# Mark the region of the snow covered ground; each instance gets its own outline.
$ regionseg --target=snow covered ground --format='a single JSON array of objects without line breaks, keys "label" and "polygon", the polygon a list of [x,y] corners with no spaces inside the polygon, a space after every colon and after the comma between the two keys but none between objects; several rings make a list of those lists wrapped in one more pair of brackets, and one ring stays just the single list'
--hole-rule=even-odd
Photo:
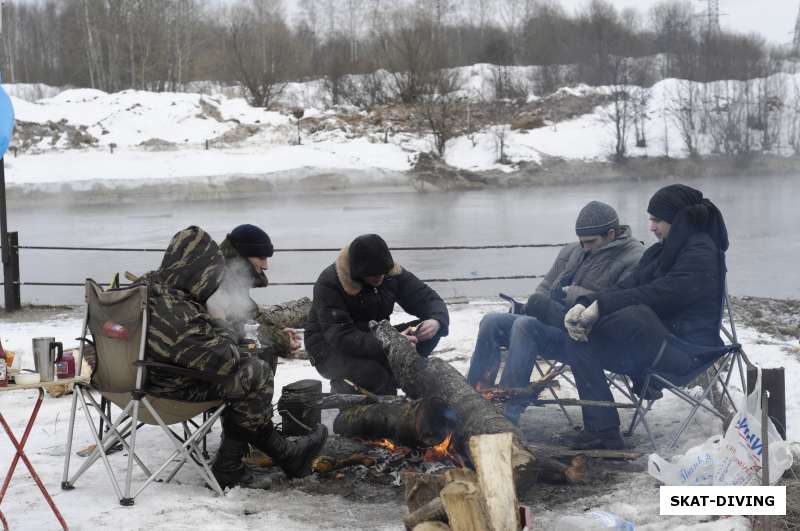
[{"label": "snow covered ground", "polygon": [[[329,529],[403,529],[401,520],[406,508],[393,503],[356,503],[335,495],[309,495],[293,488],[269,493],[234,489],[221,498],[211,495],[194,472],[185,468],[178,476],[178,484],[153,484],[140,495],[134,507],[120,507],[101,466],[94,466],[69,493],[60,489],[70,399],[47,397],[26,449],[28,454],[72,529],[275,529],[298,530]],[[533,506],[536,529],[550,529],[557,516],[592,509],[612,511],[636,523],[638,529],[660,529],[725,530],[749,528],[744,518],[705,521],[698,517],[659,517],[657,482],[642,471],[630,474],[630,481],[555,505],[542,502]],[[82,321],[75,310],[33,320],[0,320],[0,336],[6,348],[16,351],[23,367],[32,367],[31,338],[41,336],[54,336],[67,347],[74,346]],[[56,529],[56,522],[21,463],[1,507],[13,530]],[[451,335],[440,342],[441,356],[466,373],[480,318],[489,311],[505,311],[504,307],[493,302],[476,301],[451,306]],[[752,362],[765,367],[785,366],[787,383],[800,374],[800,360],[789,352],[797,347],[745,328],[740,330],[740,340]],[[21,434],[37,393],[33,392],[0,393],[0,408],[16,434]],[[685,413],[685,405],[670,395],[659,401],[648,418],[657,437],[667,437],[675,428],[675,417]],[[680,443],[677,454],[721,431],[720,423],[701,411]],[[307,361],[293,360],[280,363],[276,380],[276,390],[295,380],[319,377]],[[786,385],[789,440],[800,440],[800,425],[795,421],[800,407],[800,387]],[[544,409],[530,407],[522,418],[522,428],[537,429],[539,417],[560,415],[553,405]],[[160,440],[143,431],[136,443],[143,445],[144,455],[165,454]],[[6,438],[0,437],[0,463],[8,463],[14,453]],[[90,443],[88,428],[78,423],[77,447]],[[117,453],[111,461],[121,471],[124,458]],[[330,429],[334,412],[326,412],[322,418]],[[209,439],[212,449],[218,444],[216,429]],[[328,391],[328,381],[323,381],[323,390]],[[396,314],[398,323],[406,316]]]},{"label": "snow covered ground", "polygon": [[[277,173],[308,168],[337,171],[344,175],[351,171],[376,172],[372,178],[354,178],[349,185],[408,184],[396,174],[412,169],[417,155],[434,149],[430,135],[388,130],[381,120],[353,107],[330,108],[319,81],[289,84],[282,101],[284,111],[278,112],[250,107],[244,99],[219,86],[214,93],[154,93],[132,90],[110,94],[94,89],[73,89],[61,91],[42,85],[4,85],[12,98],[17,120],[41,125],[45,132],[29,140],[32,148],[16,157],[6,156],[6,180],[9,186],[27,189],[67,183],[79,189],[96,185],[129,187],[145,181],[206,180],[216,183],[245,176],[273,182]],[[534,129],[509,130],[509,124],[500,124],[448,140],[445,160],[452,166],[470,170],[512,172],[523,163],[539,163],[545,155],[577,160],[606,160],[613,153],[614,131],[609,119],[610,105],[601,105],[586,114]],[[652,86],[643,116],[648,148],[635,148],[632,127],[628,140],[630,156],[686,156],[675,111],[682,97],[702,95],[718,109],[709,120],[708,130],[725,117],[727,106],[738,105],[744,82],[726,81],[706,85],[667,79]],[[788,134],[796,130],[796,109],[800,100],[800,75],[776,74],[769,81],[784,103],[770,115],[771,127],[782,131],[772,152],[790,154]],[[491,65],[475,65],[459,68],[465,81],[464,96],[478,102],[485,97],[492,78]],[[621,87],[582,87],[563,88],[550,97],[607,95]],[[46,129],[66,126],[92,136],[97,141],[75,150],[66,131],[52,136]],[[538,99],[531,89],[529,67],[513,67],[514,81],[527,91],[529,101]],[[305,113],[301,144],[297,144],[296,122],[287,109],[292,105],[301,105]],[[506,129],[505,150],[508,163],[497,163],[496,128]],[[715,148],[709,133],[697,134],[699,154],[710,154]],[[751,143],[758,143],[759,132],[753,130]],[[759,81],[754,79],[749,90],[756,91]],[[363,123],[342,115],[364,117]]]}]

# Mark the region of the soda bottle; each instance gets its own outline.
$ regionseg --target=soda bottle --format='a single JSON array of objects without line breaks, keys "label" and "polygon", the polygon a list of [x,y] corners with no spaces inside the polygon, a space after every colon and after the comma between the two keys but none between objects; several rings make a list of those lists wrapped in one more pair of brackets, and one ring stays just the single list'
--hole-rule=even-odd
[{"label": "soda bottle", "polygon": [[106,337],[124,340],[128,340],[128,330],[125,326],[110,320],[105,322],[102,328],[103,333]]},{"label": "soda bottle", "polygon": [[5,352],[3,349],[1,341],[0,343],[0,387],[8,386],[8,368],[6,356]]}]

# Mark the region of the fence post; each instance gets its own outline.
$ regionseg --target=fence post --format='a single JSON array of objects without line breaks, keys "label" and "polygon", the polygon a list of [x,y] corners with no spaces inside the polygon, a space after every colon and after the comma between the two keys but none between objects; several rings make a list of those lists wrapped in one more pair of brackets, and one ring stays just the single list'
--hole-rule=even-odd
[{"label": "fence post", "polygon": [[6,312],[13,312],[20,309],[21,305],[20,301],[19,266],[18,232],[8,232],[6,236],[6,240],[2,242],[3,259],[4,296]]},{"label": "fence post", "polygon": [[[761,381],[762,391],[767,391],[769,394],[769,415],[783,439],[786,440],[786,434],[787,428],[786,424],[785,379],[785,372],[783,367],[776,368],[762,368]],[[747,372],[747,394],[751,393],[754,389],[757,376],[757,367],[748,367]]]}]

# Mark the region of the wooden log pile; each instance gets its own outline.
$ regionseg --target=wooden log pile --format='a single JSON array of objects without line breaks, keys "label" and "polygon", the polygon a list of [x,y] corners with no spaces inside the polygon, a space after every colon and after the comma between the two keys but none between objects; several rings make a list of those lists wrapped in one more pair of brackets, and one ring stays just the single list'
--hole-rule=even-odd
[{"label": "wooden log pile", "polygon": [[372,331],[384,347],[390,367],[398,384],[409,397],[416,398],[434,398],[443,401],[454,416],[453,423],[459,450],[463,455],[467,455],[465,445],[473,436],[487,434],[510,433],[512,437],[512,461],[518,488],[526,486],[538,480],[561,482],[580,482],[585,480],[586,468],[585,460],[576,460],[566,465],[546,455],[538,455],[525,445],[523,437],[519,429],[469,385],[461,374],[446,361],[436,358],[422,358],[408,340],[400,335],[387,320],[380,323],[372,323]]},{"label": "wooden log pile", "polygon": [[415,531],[436,530],[471,531],[503,531],[520,529],[527,522],[521,522],[513,476],[512,462],[514,435],[508,432],[473,436],[469,441],[470,456],[475,466],[475,471],[464,468],[451,469],[433,479],[430,475],[406,474],[404,478],[406,485],[406,499],[410,513],[403,519],[406,529]]}]

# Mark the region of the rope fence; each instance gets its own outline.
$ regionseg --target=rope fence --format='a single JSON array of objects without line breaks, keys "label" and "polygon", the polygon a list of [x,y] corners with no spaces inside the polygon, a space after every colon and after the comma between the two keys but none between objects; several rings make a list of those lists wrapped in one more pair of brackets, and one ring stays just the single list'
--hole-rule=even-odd
[{"label": "rope fence", "polygon": [[[85,282],[53,282],[21,281],[19,262],[19,250],[42,251],[115,252],[164,253],[166,248],[136,247],[91,247],[40,245],[19,245],[17,241],[17,233],[10,233],[7,247],[12,258],[11,268],[4,268],[4,280],[2,284],[6,293],[6,308],[20,308],[19,286],[83,287]],[[467,245],[415,246],[392,247],[391,251],[438,251],[475,250],[542,248],[556,248],[564,246],[568,243],[515,243],[513,244]],[[430,278],[421,280],[428,283],[473,282],[496,280],[514,280],[543,278],[544,275],[506,275],[504,276],[480,276],[445,278]],[[274,249],[279,253],[340,252],[340,247],[310,247],[306,248],[288,248]],[[270,282],[270,286],[313,286],[315,282]],[[6,277],[13,280],[8,283],[4,282]],[[131,284],[120,284],[125,287]]]}]

